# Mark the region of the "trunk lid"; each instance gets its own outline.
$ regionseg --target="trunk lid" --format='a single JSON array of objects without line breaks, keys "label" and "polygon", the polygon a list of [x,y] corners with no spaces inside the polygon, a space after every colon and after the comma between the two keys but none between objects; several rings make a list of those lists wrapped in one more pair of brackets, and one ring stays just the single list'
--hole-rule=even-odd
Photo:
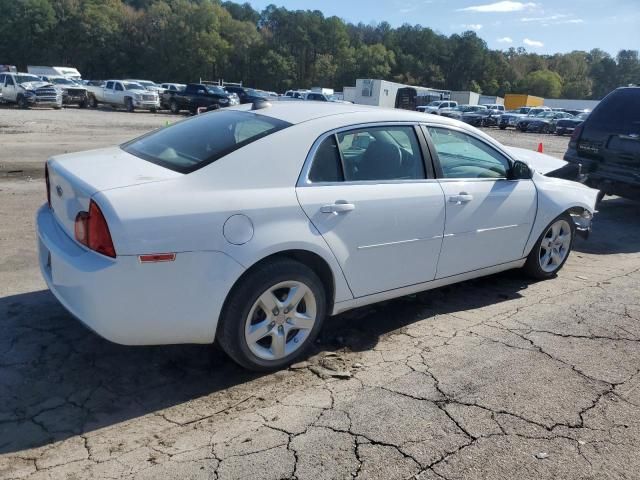
[{"label": "trunk lid", "polygon": [[58,221],[68,234],[74,239],[75,218],[80,211],[88,211],[90,198],[98,192],[153,182],[166,181],[182,177],[183,174],[164,168],[129,154],[118,147],[111,147],[105,149],[62,155],[51,158],[48,162],[50,188],[51,206]]}]

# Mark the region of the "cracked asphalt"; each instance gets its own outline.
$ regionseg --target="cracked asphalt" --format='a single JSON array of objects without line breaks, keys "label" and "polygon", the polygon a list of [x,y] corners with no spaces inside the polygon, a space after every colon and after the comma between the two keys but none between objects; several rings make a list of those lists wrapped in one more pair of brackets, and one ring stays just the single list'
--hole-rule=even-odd
[{"label": "cracked asphalt", "polygon": [[[287,370],[268,375],[246,373],[211,346],[122,347],[101,339],[67,314],[45,288],[36,266],[33,212],[44,200],[44,182],[23,177],[0,180],[0,479],[69,479],[92,478],[162,479],[420,479],[639,479],[640,471],[640,204],[609,197],[601,204],[590,240],[577,240],[573,254],[557,279],[536,283],[512,271],[349,312],[328,320],[311,356]],[[120,113],[93,112],[116,128]]]}]

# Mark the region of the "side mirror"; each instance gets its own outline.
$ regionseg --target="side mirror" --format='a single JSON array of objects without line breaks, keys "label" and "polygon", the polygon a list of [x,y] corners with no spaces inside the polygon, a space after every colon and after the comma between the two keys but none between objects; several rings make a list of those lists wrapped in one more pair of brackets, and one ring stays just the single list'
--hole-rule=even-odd
[{"label": "side mirror", "polygon": [[521,161],[515,161],[510,171],[509,179],[511,180],[532,179],[532,172],[527,164]]}]

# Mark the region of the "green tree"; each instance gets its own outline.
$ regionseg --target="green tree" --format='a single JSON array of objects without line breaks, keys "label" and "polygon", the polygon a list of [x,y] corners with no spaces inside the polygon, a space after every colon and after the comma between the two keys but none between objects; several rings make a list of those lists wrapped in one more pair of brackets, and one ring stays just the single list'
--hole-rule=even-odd
[{"label": "green tree", "polygon": [[528,93],[545,98],[559,98],[562,91],[562,79],[558,73],[548,70],[538,70],[533,72],[532,72],[526,76],[523,83]]}]

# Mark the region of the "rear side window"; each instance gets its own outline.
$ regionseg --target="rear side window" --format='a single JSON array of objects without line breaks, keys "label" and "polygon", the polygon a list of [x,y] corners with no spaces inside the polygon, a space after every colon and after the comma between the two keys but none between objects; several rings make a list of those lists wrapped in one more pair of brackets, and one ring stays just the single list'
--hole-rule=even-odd
[{"label": "rear side window", "polygon": [[121,148],[130,154],[164,167],[185,174],[195,171],[223,157],[234,151],[291,125],[287,122],[251,112],[225,110],[200,115],[156,131],[122,145]]},{"label": "rear side window", "polygon": [[640,88],[624,88],[615,91],[606,97],[594,110],[589,117],[587,125],[591,128],[596,128],[611,131],[617,131],[625,133],[637,132],[640,128]]},{"label": "rear side window", "polygon": [[336,136],[344,168],[344,177],[346,181],[416,180],[425,178],[425,170],[421,152],[414,128],[410,126],[389,126],[385,127],[373,127],[354,130],[338,133]]},{"label": "rear side window", "polygon": [[324,140],[317,149],[309,174],[309,179],[312,183],[333,182],[339,182],[344,180],[343,175],[340,154],[336,142],[335,135],[331,135]]}]

